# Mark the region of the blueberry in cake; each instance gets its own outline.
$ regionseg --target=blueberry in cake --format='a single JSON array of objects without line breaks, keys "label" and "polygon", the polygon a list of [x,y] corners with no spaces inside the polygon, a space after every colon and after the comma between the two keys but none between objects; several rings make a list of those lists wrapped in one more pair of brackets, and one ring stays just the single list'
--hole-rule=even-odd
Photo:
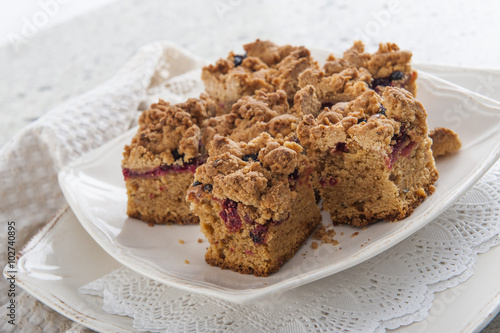
[{"label": "blueberry in cake", "polygon": [[256,276],[266,276],[278,270],[297,251],[321,220],[320,211],[316,204],[311,181],[312,167],[303,153],[301,146],[293,142],[273,139],[268,133],[263,133],[248,143],[238,143],[217,134],[212,141],[207,162],[197,169],[194,182],[188,191],[187,197],[192,209],[200,219],[200,226],[210,245],[205,256],[206,262],[214,266]]},{"label": "blueberry in cake", "polygon": [[431,149],[431,140],[428,135],[427,116],[423,106],[407,91],[400,88],[386,87],[381,95],[371,91],[367,91],[353,101],[324,109],[317,118],[308,114],[299,125],[297,132],[300,143],[308,149],[308,155],[315,164],[316,172],[315,184],[323,201],[323,209],[329,212],[334,223],[346,223],[356,226],[363,226],[379,220],[398,220],[409,216],[417,205],[428,195],[432,194],[438,175]]},{"label": "blueberry in cake", "polygon": [[217,102],[219,109],[229,113],[233,104],[239,100],[242,96],[253,95],[255,91],[263,89],[269,92],[284,90],[291,103],[296,91],[300,89],[298,85],[298,75],[306,69],[311,68],[318,68],[317,64],[312,58],[309,50],[302,46],[279,46],[269,41],[257,40],[252,43],[244,45],[245,55],[235,55],[232,51],[227,58],[218,60],[215,65],[206,66],[202,70],[202,79],[205,85],[206,93]]},{"label": "blueberry in cake", "polygon": [[172,105],[161,100],[142,113],[139,119],[139,128],[130,145],[125,146],[122,164],[122,170],[125,180],[128,195],[127,210],[128,215],[152,224],[162,224],[166,223],[187,224],[198,223],[198,219],[190,210],[185,200],[186,191],[193,181],[195,170],[203,161],[200,143],[201,139],[201,130],[205,125],[209,115],[215,114],[215,104],[205,96],[200,99],[190,99],[185,103]]}]

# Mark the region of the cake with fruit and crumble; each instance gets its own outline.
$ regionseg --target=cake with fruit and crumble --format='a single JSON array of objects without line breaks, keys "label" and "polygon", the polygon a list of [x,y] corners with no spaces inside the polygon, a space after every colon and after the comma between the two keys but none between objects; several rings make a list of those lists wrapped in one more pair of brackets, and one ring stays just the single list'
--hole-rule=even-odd
[{"label": "cake with fruit and crumble", "polygon": [[130,145],[125,146],[122,164],[122,170],[125,180],[128,195],[127,210],[128,215],[152,224],[162,224],[166,223],[187,224],[198,223],[198,218],[190,211],[189,206],[185,199],[187,189],[193,181],[196,168],[203,163],[201,148],[201,130],[206,124],[208,117],[215,114],[215,104],[207,97],[202,95],[200,99],[190,99],[184,103],[173,105],[161,100],[142,113],[139,119],[139,128]]},{"label": "cake with fruit and crumble", "polygon": [[412,68],[411,64],[412,52],[407,50],[402,50],[394,43],[380,43],[378,51],[372,54],[365,52],[364,44],[357,40],[352,47],[345,51],[342,58],[337,58],[330,54],[323,67],[326,77],[338,73],[348,68],[366,69],[372,78],[370,83],[370,87],[378,92],[382,92],[385,87],[396,87],[403,88],[410,92],[415,96],[417,92],[417,72]]},{"label": "cake with fruit and crumble", "polygon": [[252,95],[258,90],[263,90],[270,92],[281,90],[285,91],[289,101],[293,102],[294,95],[300,88],[298,84],[298,76],[305,70],[311,68],[318,68],[317,64],[312,58],[309,50],[302,46],[293,46],[287,45],[279,46],[269,41],[256,40],[255,42],[244,45],[245,55],[235,55],[232,51],[227,58],[218,60],[215,65],[206,66],[202,70],[202,79],[205,85],[206,93],[216,101],[219,109],[229,112],[234,104],[243,96]]},{"label": "cake with fruit and crumble", "polygon": [[191,204],[191,208],[200,219],[200,226],[210,245],[205,255],[206,262],[214,266],[256,276],[266,276],[278,270],[297,251],[321,220],[320,212],[315,200],[311,179],[312,168],[300,145],[293,142],[273,139],[268,133],[263,133],[249,143],[237,142],[219,135],[215,136],[210,147],[208,161],[197,169],[194,182],[188,191],[187,199]]},{"label": "cake with fruit and crumble", "polygon": [[406,90],[393,87],[386,87],[381,96],[372,90],[365,92],[353,101],[323,109],[317,118],[308,114],[298,126],[297,134],[301,144],[308,148],[308,155],[315,164],[315,184],[323,201],[323,209],[329,212],[334,223],[346,223],[356,226],[363,226],[379,220],[399,220],[409,216],[417,205],[434,191],[434,185],[438,175],[431,149],[432,140],[428,137],[427,115],[422,105]]},{"label": "cake with fruit and crumble", "polygon": [[382,93],[386,87],[398,87],[406,89],[415,96],[417,91],[416,79],[418,74],[411,66],[412,52],[405,50],[400,50],[395,43],[381,43],[377,52],[372,54],[365,52],[363,43],[357,40],[352,47],[344,52],[342,59],[330,55],[321,69],[309,68],[299,75],[299,86],[313,85],[317,91],[318,98],[323,105],[328,106],[341,102],[351,101],[366,91],[371,90]]}]

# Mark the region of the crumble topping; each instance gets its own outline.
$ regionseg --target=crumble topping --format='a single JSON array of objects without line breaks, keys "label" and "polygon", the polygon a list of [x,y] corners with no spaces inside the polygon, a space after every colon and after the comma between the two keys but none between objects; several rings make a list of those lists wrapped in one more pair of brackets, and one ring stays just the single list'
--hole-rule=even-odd
[{"label": "crumble topping", "polygon": [[302,152],[302,147],[293,142],[274,139],[267,133],[263,133],[248,143],[241,142],[237,143],[230,139],[219,135],[215,136],[211,145],[207,162],[196,170],[195,180],[202,184],[210,184],[210,191],[205,191],[203,186],[192,186],[188,194],[188,200],[193,201],[200,200],[206,194],[219,198],[227,198],[232,201],[242,203],[247,206],[261,207],[266,211],[257,217],[253,212],[248,212],[249,216],[256,219],[258,223],[264,223],[271,219],[278,221],[285,219],[292,208],[290,204],[298,194],[293,189],[293,185],[297,180],[297,175],[311,171]]},{"label": "crumble topping", "polygon": [[436,128],[430,132],[429,136],[433,141],[431,148],[433,152],[433,156],[436,158],[437,157],[443,156],[457,152],[461,147],[461,142],[457,134],[451,130],[447,128],[440,127]]},{"label": "crumble topping", "polygon": [[212,100],[203,94],[200,99],[191,98],[184,103],[173,105],[162,100],[152,105],[149,110],[143,112],[139,119],[139,130],[130,145],[125,146],[123,167],[136,170],[156,168],[161,166],[174,164],[177,160],[181,162],[189,162],[199,157],[200,153],[201,128],[205,126],[209,116],[214,114],[215,107]]},{"label": "crumble topping", "polygon": [[208,65],[202,69],[202,80],[204,81],[207,93],[218,102],[218,108],[223,110],[219,113],[227,113],[235,102],[242,96],[251,95],[258,90],[264,90],[268,92],[283,90],[291,102],[295,93],[299,88],[297,76],[307,68],[318,68],[317,64],[310,55],[309,50],[302,46],[279,46],[269,41],[262,41],[258,39],[254,42],[244,45],[246,55],[236,55],[230,51],[228,58],[218,60],[215,65]]},{"label": "crumble topping", "polygon": [[216,134],[226,136],[237,142],[242,141],[247,142],[257,137],[260,133],[267,132],[276,137],[287,138],[285,137],[295,136],[295,128],[300,119],[294,115],[294,109],[290,110],[287,100],[286,93],[279,89],[277,92],[269,93],[262,91],[257,91],[255,95],[251,96],[244,96],[234,104],[230,113],[210,119],[203,134],[203,144],[208,146]]},{"label": "crumble topping", "polygon": [[401,50],[395,43],[380,43],[378,51],[373,54],[365,52],[365,47],[362,42],[356,41],[352,47],[345,51],[342,58],[337,58],[332,55],[329,56],[323,68],[327,76],[338,73],[347,68],[366,68],[374,78],[378,78],[389,77],[393,72],[398,71],[409,74],[412,70],[410,63],[412,56],[412,52],[405,50]]},{"label": "crumble topping", "polygon": [[[330,150],[340,142],[347,145],[344,149],[353,149],[351,142],[356,142],[362,149],[387,150],[397,143],[397,135],[405,135],[413,142],[420,142],[423,133],[427,133],[426,113],[421,104],[414,99],[412,95],[404,90],[395,88],[387,88],[381,96],[371,90],[364,93],[356,99],[345,105],[325,109],[316,119],[311,115],[306,115],[298,126],[297,133],[301,143],[313,149],[324,151]],[[410,123],[414,125],[409,129]]]},{"label": "crumble topping", "polygon": [[315,69],[310,69],[306,70],[299,75],[299,86],[303,88],[310,85],[316,88],[316,95],[321,103],[329,103],[333,104],[340,102],[351,101],[364,92],[370,90],[371,75],[365,68],[346,68],[340,72],[328,76],[323,71]]}]

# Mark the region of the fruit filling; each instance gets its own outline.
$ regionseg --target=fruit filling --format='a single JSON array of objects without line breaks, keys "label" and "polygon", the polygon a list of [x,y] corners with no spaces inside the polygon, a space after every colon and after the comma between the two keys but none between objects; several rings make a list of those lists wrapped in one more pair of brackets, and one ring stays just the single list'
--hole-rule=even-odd
[{"label": "fruit filling", "polygon": [[196,168],[205,162],[200,159],[194,159],[182,164],[176,164],[168,165],[164,164],[160,166],[150,170],[146,171],[135,171],[128,168],[123,168],[122,172],[125,179],[126,180],[130,178],[147,178],[158,177],[174,172],[189,172],[195,174]]}]

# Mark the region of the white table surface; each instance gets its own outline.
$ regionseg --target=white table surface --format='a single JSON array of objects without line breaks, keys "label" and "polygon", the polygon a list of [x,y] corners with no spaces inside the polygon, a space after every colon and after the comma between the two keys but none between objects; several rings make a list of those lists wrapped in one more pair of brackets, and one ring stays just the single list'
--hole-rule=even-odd
[{"label": "white table surface", "polygon": [[[0,52],[0,99],[2,103],[0,129],[0,147],[22,128],[52,108],[75,96],[84,93],[110,77],[129,59],[140,46],[159,39],[170,40],[200,56],[213,60],[257,38],[268,39],[280,44],[290,43],[335,50],[345,50],[355,38],[363,40],[370,51],[374,51],[380,41],[392,41],[413,52],[415,61],[474,67],[500,69],[500,21],[497,14],[500,10],[500,2],[489,1],[479,4],[467,1],[422,1],[409,3],[398,0],[378,2],[363,0],[333,3],[325,0],[312,2],[294,1],[189,0],[185,1],[135,0],[114,1],[54,0],[61,4],[58,11],[30,36],[23,35],[23,25],[27,20],[33,23],[36,15],[42,17],[40,3],[29,0],[24,7],[1,4],[2,13],[10,14],[1,27]],[[435,307],[426,321],[400,330],[404,332],[426,331],[424,326],[439,318],[451,318],[461,299],[481,295],[487,276],[499,276],[498,266],[500,250],[496,248],[479,257],[476,275],[460,286],[436,295]],[[498,316],[483,332],[500,332],[500,320]],[[7,33],[15,33],[25,39],[17,45],[8,42]],[[474,326],[474,318],[459,318]],[[500,282],[496,282],[497,292],[500,290]],[[488,280],[491,286],[495,287],[495,281]],[[500,81],[494,88],[500,90]]]}]

